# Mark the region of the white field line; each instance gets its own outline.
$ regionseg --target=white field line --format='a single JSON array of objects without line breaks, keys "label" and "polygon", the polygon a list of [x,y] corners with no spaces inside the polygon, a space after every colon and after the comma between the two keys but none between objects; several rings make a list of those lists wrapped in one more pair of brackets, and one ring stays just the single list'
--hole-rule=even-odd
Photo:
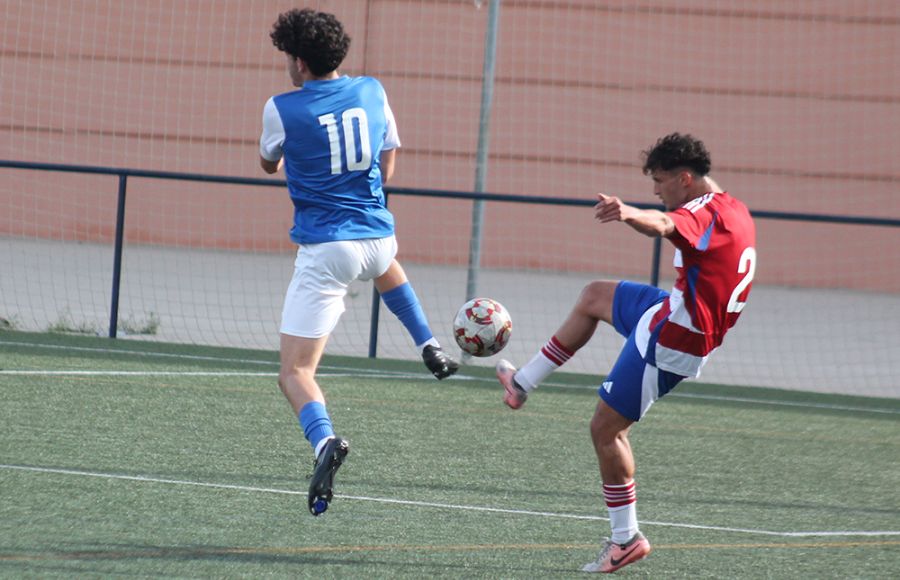
[{"label": "white field line", "polygon": [[[120,354],[162,358],[169,358],[182,360],[205,361],[227,363],[252,364],[279,367],[279,362],[275,360],[246,359],[169,353],[120,349],[112,349],[68,346],[21,342],[5,341],[0,340],[0,345],[9,345],[23,347],[30,347],[81,352],[91,352],[105,354]],[[401,371],[396,371],[368,369],[367,373],[376,376],[390,376],[399,375],[403,376],[411,374]],[[337,367],[322,365],[319,369],[326,369],[331,368],[340,370],[350,371],[357,370],[352,367]]]},{"label": "white field line", "polygon": [[257,376],[272,377],[277,376],[278,372],[230,372],[226,371],[220,372],[188,371],[118,371],[84,370],[0,370],[0,375],[25,376],[224,376]]},{"label": "white field line", "polygon": [[[273,378],[278,376],[278,372],[204,371],[112,371],[90,370],[0,370],[0,375],[25,376],[146,376],[225,377],[264,377]],[[317,373],[317,377],[364,377],[375,378],[382,377],[382,375],[369,375],[351,372],[341,373],[323,372],[325,373]],[[422,375],[411,375],[391,375],[391,378],[398,378],[421,379]]]},{"label": "white field line", "polygon": [[81,352],[91,352],[107,354],[119,354],[134,355],[192,360],[231,362],[250,364],[278,365],[278,361],[268,361],[256,359],[236,359],[195,355],[188,355],[172,353],[165,353],[150,351],[140,351],[136,350],[70,346],[0,340],[0,345],[4,344],[13,346],[41,348]]},{"label": "white field line", "polygon": [[[291,495],[306,495],[307,491],[301,491],[237,485],[157,478],[145,476],[134,476],[76,470],[0,464],[0,469],[39,473],[91,477],[114,480],[120,480],[240,491],[258,493],[269,493]],[[600,521],[608,521],[608,518],[598,516],[512,509],[418,501],[335,494],[342,499],[418,507],[491,513],[497,513],[537,517]],[[900,531],[854,531],[848,530],[780,532],[776,531],[691,524],[672,522],[642,521],[641,525],[682,528],[711,531],[785,537],[855,537],[900,536]]]},{"label": "white field line", "polygon": [[[139,376],[151,377],[155,376],[212,377],[254,377],[277,378],[278,372],[222,371],[113,371],[91,370],[0,370],[0,376]],[[423,374],[397,374],[387,375],[352,371],[346,372],[320,372],[316,374],[317,378],[351,377],[358,378],[386,378],[402,380],[423,380]]]},{"label": "white field line", "polygon": [[[243,359],[120,349],[111,349],[87,347],[76,347],[0,340],[0,346],[5,344],[14,346],[115,354],[137,355],[142,356],[228,363],[251,364],[278,366],[279,362],[254,359]],[[819,403],[811,403],[687,393],[681,393],[676,391],[666,396],[673,397],[717,401],[736,402],[761,405],[815,409],[823,409],[850,412],[862,412],[893,415],[900,415],[900,410],[886,408],[860,407]],[[402,379],[428,379],[427,375],[397,371],[370,369],[361,370],[351,367],[321,365],[319,376],[328,376],[332,377],[353,376],[364,378],[388,377]],[[180,374],[187,376],[273,376],[269,373],[247,373],[222,371],[205,373],[197,372],[159,372],[160,375],[176,376]],[[43,374],[47,375],[88,374],[92,371],[38,371],[0,370],[0,375],[11,374]],[[93,371],[97,375],[140,375],[141,371]],[[577,386],[551,382],[541,383],[541,388],[578,388]],[[490,379],[464,375],[456,375],[451,380],[489,381]],[[595,386],[584,386],[585,389],[595,389]],[[151,376],[153,372],[145,372],[146,376]]]}]

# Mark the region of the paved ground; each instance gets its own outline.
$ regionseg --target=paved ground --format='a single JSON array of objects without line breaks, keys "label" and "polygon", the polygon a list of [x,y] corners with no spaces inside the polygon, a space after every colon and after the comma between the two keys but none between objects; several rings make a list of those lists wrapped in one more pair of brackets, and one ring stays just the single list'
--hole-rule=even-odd
[{"label": "paved ground", "polygon": [[[756,286],[739,323],[705,369],[702,380],[709,382],[900,398],[900,295]],[[276,350],[277,328],[283,293],[291,272],[293,256],[141,247],[126,247],[119,321],[134,333],[158,321],[157,334],[137,338]],[[44,330],[53,325],[105,332],[109,317],[113,250],[101,245],[10,239],[0,239],[0,315],[21,330]],[[480,294],[500,300],[513,313],[513,339],[502,355],[518,364],[525,362],[556,329],[588,277],[484,270],[479,279]],[[465,300],[466,270],[404,264],[441,343],[451,344],[450,326],[457,307]],[[346,301],[348,309],[329,344],[328,353],[364,356],[368,351],[372,292],[370,283],[356,283]],[[594,340],[566,365],[569,371],[601,374],[609,370],[622,341],[610,328],[601,328]],[[399,323],[382,307],[377,354],[381,357],[408,359],[418,357]],[[471,360],[471,364],[493,365],[497,358]]]}]

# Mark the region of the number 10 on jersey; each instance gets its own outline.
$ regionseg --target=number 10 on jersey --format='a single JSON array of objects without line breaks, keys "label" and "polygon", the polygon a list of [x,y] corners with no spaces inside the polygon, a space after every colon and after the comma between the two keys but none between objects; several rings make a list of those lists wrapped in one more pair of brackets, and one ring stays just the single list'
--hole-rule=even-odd
[{"label": "number 10 on jersey", "polygon": [[346,158],[347,171],[356,171],[367,170],[372,164],[372,154],[366,113],[364,109],[356,107],[346,110],[341,115],[341,121],[344,137],[342,145],[338,128],[338,122],[334,114],[330,113],[318,117],[318,122],[326,128],[328,135],[330,148],[331,174],[336,175],[342,173],[342,158]]}]

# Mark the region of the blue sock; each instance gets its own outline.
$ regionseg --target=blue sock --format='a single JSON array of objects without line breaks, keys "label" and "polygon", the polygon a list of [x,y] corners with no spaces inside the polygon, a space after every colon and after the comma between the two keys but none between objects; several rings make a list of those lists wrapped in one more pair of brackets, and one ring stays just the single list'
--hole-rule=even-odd
[{"label": "blue sock", "polygon": [[407,329],[417,346],[421,345],[433,337],[426,316],[412,287],[408,281],[383,294],[382,299],[390,311],[396,316]]},{"label": "blue sock", "polygon": [[315,451],[319,442],[328,437],[334,436],[333,426],[324,404],[319,402],[314,401],[306,404],[301,408],[298,418],[305,435]]}]

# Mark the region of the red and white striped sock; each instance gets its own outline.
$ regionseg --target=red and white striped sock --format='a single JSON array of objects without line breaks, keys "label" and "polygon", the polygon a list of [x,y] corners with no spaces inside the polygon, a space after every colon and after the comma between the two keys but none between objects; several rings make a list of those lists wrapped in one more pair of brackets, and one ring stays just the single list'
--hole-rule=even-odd
[{"label": "red and white striped sock", "polygon": [[535,388],[548,376],[566,362],[574,355],[574,351],[572,351],[560,343],[554,335],[529,362],[516,372],[515,377],[516,383],[524,389],[529,392]]},{"label": "red and white striped sock", "polygon": [[634,479],[624,484],[603,484],[603,494],[609,513],[612,531],[612,541],[621,544],[626,542],[638,532],[638,526],[636,512],[636,487]]}]

